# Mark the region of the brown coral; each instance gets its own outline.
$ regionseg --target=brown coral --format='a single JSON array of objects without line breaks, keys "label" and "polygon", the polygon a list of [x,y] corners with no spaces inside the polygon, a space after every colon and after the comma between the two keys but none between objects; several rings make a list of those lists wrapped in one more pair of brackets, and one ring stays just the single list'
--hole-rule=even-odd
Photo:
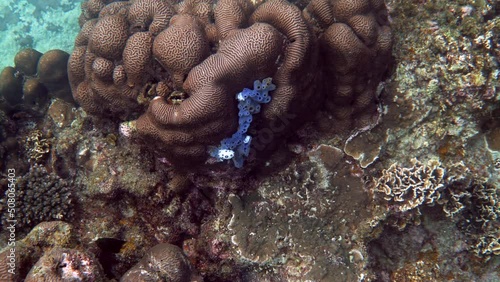
[{"label": "brown coral", "polygon": [[56,49],[50,50],[43,54],[31,48],[21,49],[16,55],[15,60],[15,67],[8,67],[4,68],[0,75],[0,98],[5,99],[8,104],[15,107],[16,110],[28,108],[32,110],[41,110],[45,105],[47,100],[47,96],[60,98],[70,102],[74,102],[68,80],[67,67],[69,54],[61,50]]},{"label": "brown coral", "polygon": [[120,15],[110,15],[99,19],[93,28],[93,31],[89,39],[89,51],[98,56],[108,59],[116,59],[120,58],[128,38],[128,24],[126,19]]},{"label": "brown coral", "polygon": [[129,10],[128,16],[128,20],[130,23],[132,29],[136,31],[149,31],[153,34],[156,35],[168,26],[170,18],[174,15],[174,10],[169,1],[155,0],[133,0]]},{"label": "brown coral", "polygon": [[189,71],[207,57],[210,53],[209,46],[202,24],[194,17],[187,15],[177,15],[172,19],[169,27],[156,36],[153,46],[153,53],[155,57],[167,71],[171,73],[174,84],[179,87],[181,86],[185,77]]},{"label": "brown coral", "polygon": [[[304,11],[304,15],[313,26],[320,39],[321,50],[326,62],[326,76],[333,79],[323,81],[326,94],[326,107],[327,111],[338,125],[335,130],[340,131],[366,127],[371,124],[377,113],[377,101],[376,88],[387,67],[391,52],[391,34],[385,8],[382,1],[356,0],[335,1],[329,0],[312,0]],[[338,110],[344,113],[341,115],[337,114]]]},{"label": "brown coral", "polygon": [[16,69],[25,75],[35,75],[37,71],[37,65],[39,60],[42,55],[43,54],[34,49],[30,48],[27,48],[22,50],[17,53],[14,59]]},{"label": "brown coral", "polygon": [[48,51],[41,56],[38,62],[37,69],[37,75],[40,81],[47,89],[49,93],[49,96],[63,99],[69,102],[74,102],[72,98],[71,91],[68,81],[68,75],[67,68],[68,60],[70,55],[62,50],[55,49]]},{"label": "brown coral", "polygon": [[31,107],[38,107],[40,108],[45,105],[48,99],[47,94],[47,90],[45,86],[36,78],[27,78],[23,85],[23,98],[25,104]]},{"label": "brown coral", "polygon": [[[134,87],[142,79],[137,77],[140,72],[144,70],[143,65],[147,63],[150,58],[150,48],[152,41],[151,37],[138,35],[129,38],[128,32],[129,26],[125,17],[120,14],[107,14],[93,25],[82,30],[89,39],[88,45],[77,46],[70,57],[68,64],[68,74],[74,97],[87,111],[94,114],[127,113],[138,105],[136,99],[142,86]],[[123,65],[115,65],[115,60],[122,57],[123,52],[129,56],[124,60],[125,66],[129,68],[131,80],[128,86],[124,82]],[[76,42],[82,45],[86,41],[79,35]],[[107,109],[102,105],[107,103]],[[141,44],[136,43],[139,39]],[[149,37],[149,47],[147,43]]]},{"label": "brown coral", "polygon": [[126,273],[124,275],[120,281],[126,282],[145,281],[162,281],[183,282],[187,282],[191,281],[192,273],[191,267],[187,258],[179,247],[166,243],[155,246],[148,251],[141,261]]},{"label": "brown coral", "polygon": [[11,67],[5,67],[0,74],[0,97],[6,100],[9,104],[14,105],[18,104],[22,102],[22,89],[23,85],[21,77],[17,75],[15,68]]},{"label": "brown coral", "polygon": [[89,0],[82,3],[82,15],[83,15],[87,18],[93,18],[97,17],[99,13],[107,3],[107,1],[103,0]]},{"label": "brown coral", "polygon": [[[254,24],[250,28],[239,31],[229,38],[222,42],[217,53],[209,57],[202,63],[192,69],[184,83],[184,89],[190,96],[179,105],[170,105],[167,99],[159,98],[152,101],[147,112],[137,120],[137,129],[140,134],[158,141],[162,144],[176,144],[163,149],[165,156],[180,165],[193,163],[194,159],[202,163],[206,158],[206,147],[215,144],[236,130],[237,124],[237,108],[227,106],[235,103],[235,93],[252,83],[252,79],[246,78],[245,74],[252,73],[261,77],[268,77],[277,67],[274,63],[280,54],[282,37],[277,31],[273,31],[269,25],[261,24]],[[211,75],[207,76],[210,71]]]},{"label": "brown coral", "polygon": [[270,1],[261,5],[252,16],[252,22],[264,22],[273,26],[280,32],[286,36],[287,43],[286,50],[280,59],[282,60],[280,67],[273,77],[279,86],[273,93],[273,101],[268,108],[264,109],[264,114],[270,121],[274,121],[278,117],[283,115],[288,112],[294,113],[299,112],[297,108],[306,105],[312,109],[315,109],[315,100],[318,101],[321,99],[312,99],[312,95],[314,91],[313,81],[314,77],[310,74],[316,66],[317,54],[315,48],[315,40],[312,35],[309,27],[302,17],[300,11],[297,7],[285,1]]},{"label": "brown coral", "polygon": [[[237,107],[236,94],[245,88],[252,88],[253,82],[271,76],[276,87],[270,103],[262,107],[262,113],[254,118],[252,145],[261,152],[299,125],[313,116],[324,100],[324,93],[332,89],[326,104],[327,113],[345,121],[346,127],[364,125],[376,111],[375,89],[385,68],[384,60],[390,46],[390,30],[385,30],[384,7],[379,1],[356,0],[342,1],[312,0],[304,11],[286,0],[270,0],[257,5],[248,0],[221,0],[216,2],[209,0],[162,1],[133,0],[104,5],[95,21],[89,14],[97,14],[90,7],[103,6],[97,1],[88,2],[84,25],[69,63],[69,74],[74,96],[86,110],[94,114],[116,116],[126,119],[135,111],[142,115],[136,120],[125,124],[127,134],[132,132],[152,146],[172,163],[179,166],[202,165],[208,157],[207,150],[237,130]],[[327,57],[323,62],[318,60],[320,52]]]},{"label": "brown coral", "polygon": [[[146,70],[152,58],[152,53],[153,37],[151,33],[147,32],[137,32],[128,39],[123,52],[123,66],[124,70],[128,77],[128,81],[129,85],[139,85],[144,83],[143,79],[145,77],[143,74]],[[116,70],[117,72],[120,70]]]}]

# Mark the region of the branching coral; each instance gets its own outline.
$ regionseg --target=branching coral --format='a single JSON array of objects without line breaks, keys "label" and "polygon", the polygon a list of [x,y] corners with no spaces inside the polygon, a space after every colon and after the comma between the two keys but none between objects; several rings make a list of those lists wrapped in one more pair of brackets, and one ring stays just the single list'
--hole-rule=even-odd
[{"label": "branching coral", "polygon": [[[270,102],[264,106],[252,127],[256,132],[267,131],[254,137],[256,144],[263,144],[261,151],[316,114],[325,96],[330,101],[325,110],[336,116],[342,116],[343,122],[337,121],[331,127],[339,129],[363,126],[376,112],[376,99],[375,90],[387,66],[391,41],[385,8],[382,2],[364,0],[314,1],[303,11],[293,4],[284,0],[270,0],[258,5],[246,0],[221,0],[216,2],[211,0],[160,1],[144,1],[140,0],[115,2],[91,0],[83,4],[82,29],[75,42],[75,49],[69,61],[69,75],[74,97],[88,113],[104,116],[119,117],[130,121],[133,111],[141,114],[139,118],[128,123],[128,132],[133,132],[176,166],[190,166],[203,164],[208,157],[207,148],[230,136],[238,127],[238,107],[234,97],[241,89],[252,87],[254,80],[271,77],[276,86]],[[294,122],[282,122],[291,116]],[[320,53],[326,57],[319,61]]]},{"label": "branching coral", "polygon": [[[15,196],[15,200],[17,211],[15,215],[19,229],[25,231],[43,221],[58,220],[69,220],[74,214],[75,199],[72,195],[72,185],[60,178],[55,174],[48,173],[46,169],[41,165],[36,164],[31,167],[30,171],[19,179]],[[2,216],[2,223],[8,218],[9,213],[5,212]],[[4,197],[1,201],[6,201],[8,197]]]}]

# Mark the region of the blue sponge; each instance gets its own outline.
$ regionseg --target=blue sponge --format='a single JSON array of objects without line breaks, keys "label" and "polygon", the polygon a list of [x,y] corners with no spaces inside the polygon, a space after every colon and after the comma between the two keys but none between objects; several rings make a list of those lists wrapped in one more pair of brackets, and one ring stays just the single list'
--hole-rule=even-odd
[{"label": "blue sponge", "polygon": [[246,134],[253,120],[252,115],[260,112],[261,108],[261,104],[271,102],[271,96],[269,96],[269,91],[275,90],[276,86],[272,82],[272,78],[265,78],[262,82],[258,80],[254,80],[254,88],[253,90],[245,88],[235,96],[238,101],[238,107],[239,111],[238,116],[238,130],[229,138],[222,139],[220,146],[209,148],[209,155],[219,161],[229,160],[232,159],[236,168],[242,168],[245,158],[248,157],[250,150],[251,136]]}]

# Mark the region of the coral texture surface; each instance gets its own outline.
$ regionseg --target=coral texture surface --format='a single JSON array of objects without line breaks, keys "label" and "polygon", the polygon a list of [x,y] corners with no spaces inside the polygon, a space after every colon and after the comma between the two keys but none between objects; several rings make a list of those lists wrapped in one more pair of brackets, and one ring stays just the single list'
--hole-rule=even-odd
[{"label": "coral texture surface", "polygon": [[[148,1],[142,0],[115,2],[90,0],[84,3],[80,21],[82,28],[75,42],[75,48],[69,63],[69,77],[75,99],[91,114],[121,118],[129,121],[127,131],[148,142],[149,146],[155,148],[172,163],[178,166],[203,164],[208,159],[207,146],[215,146],[238,129],[238,110],[235,95],[243,89],[252,86],[255,80],[271,77],[276,85],[270,103],[265,105],[250,129],[254,131],[252,146],[261,145],[259,151],[264,150],[298,126],[323,111],[322,119],[328,120],[334,131],[350,130],[368,125],[377,114],[376,88],[387,67],[391,46],[391,34],[383,1],[311,1],[304,10],[286,0],[273,0],[258,4],[243,0],[204,1]],[[320,108],[326,96],[326,107]],[[326,58],[318,60],[320,54]]]}]

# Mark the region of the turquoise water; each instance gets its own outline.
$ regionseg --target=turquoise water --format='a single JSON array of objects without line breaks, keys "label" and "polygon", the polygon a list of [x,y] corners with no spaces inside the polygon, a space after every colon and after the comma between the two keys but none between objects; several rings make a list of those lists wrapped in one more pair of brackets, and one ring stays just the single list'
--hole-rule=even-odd
[{"label": "turquoise water", "polygon": [[51,49],[60,49],[70,53],[73,49],[74,39],[79,30],[78,19],[81,11],[80,6],[81,1],[75,0],[47,1],[33,0],[0,0],[0,69],[13,64],[13,58],[18,51],[24,48],[31,47],[43,53]]}]

